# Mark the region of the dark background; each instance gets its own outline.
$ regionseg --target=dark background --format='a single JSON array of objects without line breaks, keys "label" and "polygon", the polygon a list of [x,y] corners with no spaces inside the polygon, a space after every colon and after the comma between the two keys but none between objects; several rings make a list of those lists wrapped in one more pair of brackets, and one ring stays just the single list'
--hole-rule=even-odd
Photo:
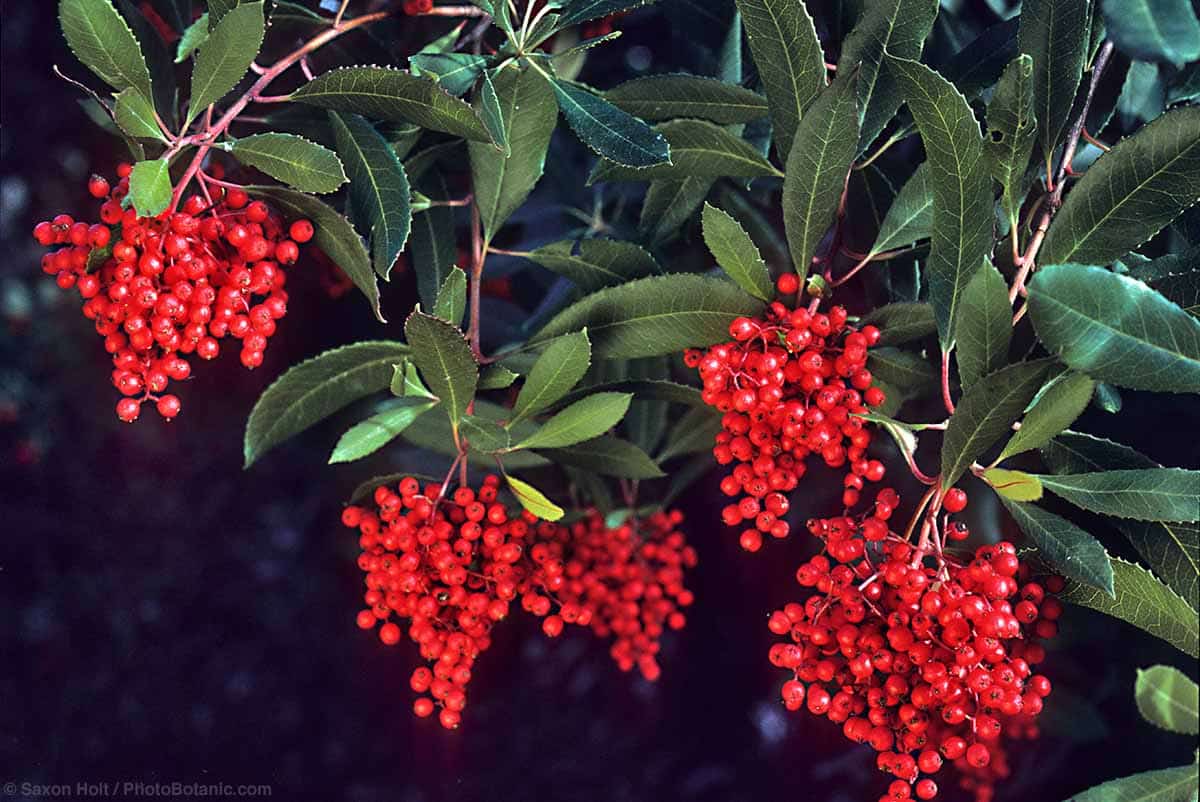
[{"label": "dark background", "polygon": [[[369,337],[400,336],[401,311],[412,299],[411,278],[399,278],[384,296],[394,322],[381,330],[356,295],[330,301],[312,263],[295,268],[290,309],[259,370],[247,373],[230,354],[198,368],[180,392],[185,411],[170,425],[149,411],[132,427],[116,421],[108,359],[71,293],[62,293],[38,268],[39,250],[28,234],[36,221],[59,212],[94,215],[84,185],[91,170],[105,172],[126,155],[119,141],[93,128],[77,103],[78,91],[51,73],[53,63],[82,78],[57,29],[54,2],[1,2],[3,103],[0,129],[0,610],[0,782],[66,783],[108,781],[266,783],[278,799],[425,800],[874,800],[886,786],[867,747],[851,747],[830,722],[784,711],[777,698],[782,675],[767,663],[766,612],[795,597],[791,574],[813,544],[800,534],[750,557],[720,523],[715,475],[698,484],[681,500],[701,562],[689,582],[698,597],[685,631],[668,636],[657,685],[618,672],[603,644],[581,631],[548,643],[533,620],[519,614],[497,630],[495,646],[479,662],[463,727],[453,734],[412,716],[407,677],[418,656],[409,642],[388,650],[353,626],[361,592],[354,537],[337,522],[342,498],[387,461],[330,468],[323,464],[345,416],[316,428],[242,472],[241,435],[246,415],[263,387],[290,364],[333,346]],[[1187,657],[1126,624],[1074,608],[1044,670],[1055,682],[1040,742],[1014,746],[1015,777],[1000,788],[999,800],[1059,800],[1104,779],[1192,760],[1190,739],[1159,732],[1139,719],[1131,697],[1135,668],[1163,661],[1197,673]],[[1127,393],[1120,418],[1091,409],[1076,428],[1118,438],[1167,465],[1197,465],[1195,399]],[[663,21],[636,17],[623,43],[651,45],[662,60]],[[999,534],[996,510],[981,491],[972,507],[976,531]],[[793,502],[798,523],[828,500],[799,492]],[[1098,522],[1094,529],[1115,552],[1123,546]],[[618,80],[588,73],[602,87]]]}]

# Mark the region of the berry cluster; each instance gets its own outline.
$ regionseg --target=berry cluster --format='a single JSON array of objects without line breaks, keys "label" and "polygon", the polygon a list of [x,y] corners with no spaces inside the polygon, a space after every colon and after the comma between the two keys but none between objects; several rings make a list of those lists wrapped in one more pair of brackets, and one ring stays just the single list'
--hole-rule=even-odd
[{"label": "berry cluster", "polygon": [[93,321],[113,359],[112,383],[125,396],[117,404],[117,417],[130,423],[138,417],[143,403],[153,400],[162,417],[172,419],[181,411],[178,396],[164,393],[170,380],[186,380],[192,368],[185,356],[194,353],[203,359],[214,359],[220,351],[219,339],[229,334],[241,341],[241,361],[248,369],[260,366],[268,340],[288,308],[283,267],[297,261],[299,246],[315,234],[311,222],[297,219],[286,231],[278,214],[262,201],[251,202],[242,189],[219,190],[209,199],[198,195],[188,198],[177,212],[166,212],[154,218],[140,217],[133,208],[124,208],[129,189],[130,164],[121,164],[116,187],[98,175],[88,181],[89,194],[102,202],[99,211],[101,222],[89,225],[64,214],[36,225],[33,236],[43,246],[62,246],[44,255],[41,266],[64,289],[76,288],[84,300],[83,315]]},{"label": "berry cluster", "polygon": [[475,661],[490,645],[492,628],[507,616],[513,602],[542,619],[543,632],[556,638],[567,623],[588,626],[601,637],[613,637],[612,656],[625,671],[636,665],[647,679],[657,679],[659,640],[665,626],[678,629],[686,622],[680,608],[691,604],[692,594],[683,587],[683,569],[695,565],[696,555],[676,529],[683,517],[679,512],[661,513],[611,529],[594,510],[569,527],[539,520],[526,510],[515,516],[498,500],[499,479],[489,475],[477,490],[461,486],[449,495],[439,483],[422,486],[414,477],[403,478],[397,488],[377,487],[372,509],[352,505],[343,511],[343,524],[359,531],[359,565],[366,575],[365,607],[356,618],[361,629],[376,628],[383,643],[394,646],[403,636],[396,619],[408,619],[408,634],[430,665],[416,668],[410,678],[416,716],[427,717],[440,707],[439,720],[448,730],[459,726]]},{"label": "berry cluster", "polygon": [[[740,543],[748,552],[760,549],[764,532],[781,539],[789,534],[787,492],[793,490],[806,470],[806,459],[816,452],[830,467],[850,466],[844,481],[843,503],[847,508],[856,505],[865,480],[880,481],[886,472],[882,463],[865,457],[872,433],[858,415],[886,400],[866,367],[867,349],[879,341],[880,331],[869,325],[859,331],[848,325],[846,309],[834,306],[828,313],[813,313],[804,308],[790,309],[778,300],[768,306],[765,319],[736,318],[729,328],[733,341],[685,353],[685,363],[700,370],[704,401],[724,413],[713,453],[719,465],[737,464],[720,486],[724,495],[741,499],[724,507],[722,518],[729,527],[752,522],[741,534]],[[795,293],[798,283],[795,274],[782,275],[777,285],[781,294]]]},{"label": "berry cluster", "polygon": [[[808,529],[826,543],[823,552],[804,563],[796,573],[798,584],[815,592],[804,602],[791,603],[769,616],[769,630],[788,639],[771,647],[770,662],[792,673],[781,689],[788,710],[806,709],[841,725],[846,738],[875,748],[878,768],[896,778],[879,802],[934,798],[939,790],[933,777],[947,761],[960,771],[960,785],[973,791],[978,802],[991,800],[994,782],[1008,774],[1002,739],[1037,736],[1036,719],[1050,690],[1049,679],[1032,671],[1046,656],[1040,640],[1055,636],[1062,605],[1051,593],[1063,589],[1058,577],[1035,583],[1010,542],[981,546],[966,563],[952,558],[937,535],[918,548],[891,532],[887,523],[900,499],[893,489],[880,490],[871,514],[809,521]],[[946,540],[963,540],[970,534],[961,524],[946,525]],[[966,500],[957,496],[953,506],[961,510]]]}]

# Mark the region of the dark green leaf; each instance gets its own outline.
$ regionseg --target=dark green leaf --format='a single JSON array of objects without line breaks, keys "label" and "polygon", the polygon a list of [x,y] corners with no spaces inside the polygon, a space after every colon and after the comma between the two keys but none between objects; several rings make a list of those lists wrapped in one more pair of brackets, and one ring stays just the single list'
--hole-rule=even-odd
[{"label": "dark green leaf", "polygon": [[368,121],[355,114],[340,114],[330,111],[329,116],[338,152],[344,161],[350,178],[350,205],[355,219],[361,227],[369,227],[372,257],[375,272],[386,280],[394,263],[406,244],[412,227],[411,189],[406,172],[390,145]]},{"label": "dark green leaf", "polygon": [[964,289],[990,253],[994,218],[991,187],[979,126],[964,97],[946,80],[921,63],[889,58],[887,68],[896,71],[899,86],[924,140],[929,171],[927,178],[933,196],[931,246],[926,269],[930,300],[938,323],[939,338],[944,351],[952,345]]},{"label": "dark green leaf", "polygon": [[[419,297],[424,305],[431,307],[436,303],[436,295],[457,258],[457,248],[454,209],[444,205],[431,207],[413,217],[411,237],[410,255],[416,278]],[[431,173],[416,183],[416,188],[435,201],[448,201],[451,197],[441,173]]]},{"label": "dark green leaf", "polygon": [[876,308],[862,319],[862,325],[874,325],[880,329],[881,336],[878,344],[882,346],[895,345],[922,338],[936,331],[936,324],[932,309],[927,303],[896,302]]},{"label": "dark green leaf", "polygon": [[410,353],[407,345],[397,342],[367,341],[331,350],[293,366],[266,389],[255,405],[247,422],[244,443],[245,468],[278,444],[331,415],[352,402],[388,387],[396,365]]},{"label": "dark green leaf", "polygon": [[430,389],[442,402],[456,433],[461,419],[474,396],[478,380],[479,368],[470,346],[460,330],[451,324],[415,310],[405,322],[405,334],[412,351],[411,359],[417,366]]},{"label": "dark green leaf", "polygon": [[1115,598],[1113,568],[1105,549],[1094,537],[1065,519],[1046,511],[1035,505],[1012,501],[1001,495],[1001,501],[1031,542],[1036,545],[1041,556],[1049,565],[1066,578],[1075,580]]},{"label": "dark green leaf", "polygon": [[1071,797],[1067,802],[1195,802],[1197,784],[1200,780],[1196,763],[1172,768],[1148,771],[1103,783]]},{"label": "dark green leaf", "polygon": [[774,287],[767,267],[754,243],[739,223],[725,212],[706,203],[702,215],[703,235],[708,248],[724,271],[740,286],[749,293],[765,301],[773,300],[775,296]]},{"label": "dark green leaf", "polygon": [[547,149],[556,124],[558,111],[553,92],[545,80],[531,70],[506,69],[498,72],[493,80],[504,123],[504,136],[510,148],[509,155],[501,157],[492,147],[477,143],[469,143],[473,186],[486,241],[490,241],[509,217],[524,201],[543,174]]},{"label": "dark green leaf", "polygon": [[555,504],[536,488],[529,484],[506,474],[505,477],[510,489],[522,507],[539,518],[551,521],[556,521],[564,515],[564,510]]},{"label": "dark green leaf", "polygon": [[798,0],[736,0],[752,55],[767,96],[773,125],[777,153],[782,161],[790,153],[797,128],[806,108],[826,84],[824,57],[813,22],[804,4]]},{"label": "dark green leaf", "polygon": [[420,52],[409,57],[409,63],[414,69],[414,74],[430,76],[451,95],[460,96],[469,90],[488,65],[488,58],[484,56],[458,52]]},{"label": "dark green leaf", "polygon": [[715,179],[704,178],[662,179],[651,181],[644,198],[638,230],[648,235],[651,242],[658,245],[680,234],[684,225],[708,195]]},{"label": "dark green leaf", "polygon": [[166,158],[150,161],[142,161],[134,165],[129,181],[129,195],[134,208],[140,217],[155,217],[166,209],[171,202],[173,189],[169,173],[169,166]]},{"label": "dark green leaf", "polygon": [[347,430],[338,441],[328,461],[330,464],[354,461],[373,453],[391,441],[425,412],[434,406],[437,402],[411,397],[396,400],[389,408],[366,419]]},{"label": "dark green leaf", "polygon": [[494,364],[485,368],[481,374],[478,387],[479,390],[492,390],[509,388],[520,375],[499,364]]},{"label": "dark green leaf", "polygon": [[1038,271],[1029,285],[1029,312],[1039,339],[1073,369],[1122,387],[1163,392],[1200,392],[1200,322],[1143,284],[1100,268],[1058,264]]},{"label": "dark green leaf", "polygon": [[1007,64],[1018,55],[1018,31],[1020,19],[1019,15],[990,26],[952,56],[941,70],[942,74],[955,85],[968,99],[974,99],[996,82]]},{"label": "dark green leaf", "polygon": [[558,23],[560,29],[648,4],[655,0],[571,0],[563,5],[564,9]]},{"label": "dark green leaf", "polygon": [[1146,522],[1124,520],[1116,522],[1117,526],[1157,575],[1161,578],[1194,609],[1200,609],[1200,528],[1196,524],[1169,522]]},{"label": "dark green leaf", "polygon": [[460,268],[453,266],[438,293],[437,299],[432,311],[434,316],[446,321],[455,326],[461,326],[467,303],[466,295],[468,282],[465,272]]},{"label": "dark green leaf", "polygon": [[1135,698],[1139,711],[1148,722],[1168,731],[1195,736],[1200,730],[1200,686],[1177,669],[1164,665],[1157,665],[1145,670],[1138,670],[1135,686]]},{"label": "dark green leaf", "polygon": [[863,15],[843,44],[838,63],[838,74],[848,74],[857,66],[859,70],[857,89],[860,126],[859,151],[864,150],[880,133],[903,103],[893,75],[882,65],[885,52],[894,57],[917,60],[921,54],[926,37],[930,34],[938,8],[937,0],[880,0],[866,5]]},{"label": "dark green leaf", "polygon": [[571,128],[589,148],[612,163],[634,169],[671,163],[671,152],[666,138],[642,120],[629,114],[590,91],[575,84],[551,79],[551,84],[557,97],[559,107]]},{"label": "dark green leaf", "polygon": [[209,14],[206,12],[188,26],[177,43],[175,63],[181,63],[191,56],[193,52],[207,40],[209,35]]},{"label": "dark green leaf", "polygon": [[1010,365],[985,377],[967,390],[951,416],[945,434],[942,452],[942,487],[949,488],[956,482],[973,462],[1004,434],[1019,417],[1044,383],[1055,364],[1051,358]]},{"label": "dark green leaf", "polygon": [[476,93],[477,112],[495,144],[506,158],[511,155],[511,148],[507,138],[507,130],[505,126],[504,114],[493,81],[488,73],[484,73],[479,89]]},{"label": "dark green leaf", "polygon": [[157,123],[153,106],[149,100],[142,95],[140,90],[130,87],[120,92],[116,97],[113,112],[116,123],[125,133],[134,138],[149,139],[164,141],[163,134]]},{"label": "dark green leaf", "polygon": [[465,102],[452,96],[433,81],[394,69],[362,66],[335,69],[318,76],[291,94],[293,100],[335,111],[356,113],[372,119],[409,122],[431,129],[478,142],[492,142],[491,136],[474,110]]},{"label": "dark green leaf", "polygon": [[207,0],[208,13],[213,27],[227,14],[245,0]]},{"label": "dark green leaf", "polygon": [[1200,619],[1189,605],[1169,588],[1141,567],[1117,558],[1111,558],[1116,596],[1115,600],[1099,590],[1070,581],[1060,598],[1064,601],[1091,608],[1128,622],[1170,643],[1194,658],[1200,658]]},{"label": "dark green leaf", "polygon": [[1090,0],[1025,0],[1020,17],[1018,41],[1019,51],[1033,57],[1034,110],[1039,132],[1038,138],[1044,162],[1048,165],[1066,125],[1080,81],[1087,53]]},{"label": "dark green leaf", "polygon": [[688,347],[702,347],[728,339],[728,326],[737,316],[751,314],[761,309],[761,303],[730,282],[717,278],[685,274],[677,274],[639,279],[594,293],[560,312],[535,336],[534,341],[542,341],[587,327],[592,344],[593,357],[597,359],[635,358],[674,353]]},{"label": "dark green leaf", "polygon": [[962,295],[961,312],[955,330],[957,345],[957,360],[961,381],[964,389],[1007,364],[1012,331],[1012,311],[1008,298],[1008,287],[997,269],[988,261],[968,283]]},{"label": "dark green leaf", "polygon": [[293,190],[277,187],[253,186],[246,188],[249,193],[269,198],[290,220],[299,217],[309,218],[313,223],[315,230],[314,242],[354,283],[365,295],[377,319],[385,323],[379,304],[379,293],[375,275],[371,268],[370,259],[361,239],[346,218],[315,197]]},{"label": "dark green leaf", "polygon": [[884,217],[870,255],[873,256],[931,236],[933,221],[933,193],[928,182],[929,162],[922,162],[896,196]]},{"label": "dark green leaf", "polygon": [[1041,449],[1042,456],[1054,473],[1071,474],[1110,470],[1160,467],[1157,463],[1129,447],[1112,441],[1073,431],[1067,431],[1058,435]]},{"label": "dark green leaf", "polygon": [[929,364],[928,360],[916,354],[891,347],[872,348],[868,356],[868,369],[875,377],[908,395],[913,395],[938,382],[937,371]]},{"label": "dark green leaf", "polygon": [[1072,262],[1102,266],[1116,260],[1154,235],[1200,197],[1200,107],[1184,107],[1167,112],[1116,145],[1094,162],[1070,192],[1050,227],[1039,254],[1040,263],[1050,265]]},{"label": "dark green leaf", "polygon": [[650,479],[664,476],[663,472],[642,449],[630,442],[606,435],[567,447],[539,449],[538,453],[557,463],[605,475],[633,479]]},{"label": "dark green leaf", "polygon": [[1146,521],[1168,521],[1195,522],[1200,519],[1200,472],[1176,468],[1146,468],[1063,475],[1044,475],[1039,477],[1045,488],[1075,505],[1091,512]]},{"label": "dark green leaf", "polygon": [[611,161],[601,161],[589,177],[588,184],[602,181],[646,181],[662,179],[682,179],[692,177],[732,177],[749,178],[781,175],[753,146],[721,127],[702,120],[676,120],[660,124],[657,128],[670,144],[671,163],[640,169],[625,167]]},{"label": "dark green leaf", "polygon": [[716,435],[722,430],[721,415],[711,408],[693,407],[680,417],[669,433],[665,444],[658,456],[661,462],[665,462],[676,457],[691,454],[712,452]]},{"label": "dark green leaf", "polygon": [[1200,24],[1191,3],[1186,0],[1100,0],[1107,34],[1118,48],[1136,60],[1169,62],[1178,66],[1200,58]]},{"label": "dark green leaf", "polygon": [[118,91],[132,87],[140,91],[145,98],[153,98],[151,78],[138,41],[129,26],[117,11],[110,0],[59,0],[59,19],[65,38],[73,53],[98,76]]},{"label": "dark green leaf", "polygon": [[1002,188],[1002,203],[1010,227],[1016,225],[1025,193],[1024,177],[1037,134],[1037,123],[1034,111],[1033,59],[1023,53],[1006,68],[988,105],[987,116],[989,134],[985,144],[991,175]]},{"label": "dark green leaf", "polygon": [[333,151],[297,135],[281,133],[263,133],[236,140],[230,145],[230,152],[240,161],[300,191],[311,193],[331,193],[348,180],[341,162]]},{"label": "dark green leaf", "polygon": [[549,407],[569,392],[585,375],[591,363],[591,348],[586,329],[574,333],[566,334],[553,340],[533,365],[513,407],[513,422],[532,416]]},{"label": "dark green leaf", "polygon": [[663,74],[641,77],[628,81],[604,93],[605,99],[627,112],[643,119],[657,121],[679,118],[697,118],[724,125],[748,122],[767,114],[767,101],[763,96],[742,87],[710,78],[681,74]]},{"label": "dark green leaf", "polygon": [[528,258],[545,268],[568,278],[587,293],[609,286],[661,272],[657,263],[649,253],[634,243],[603,239],[584,239],[577,243],[567,240],[551,243],[529,253]]},{"label": "dark green leaf", "polygon": [[224,15],[211,31],[195,57],[187,116],[185,121],[190,122],[206,108],[218,101],[234,88],[243,77],[258,54],[265,34],[263,2],[241,3]]},{"label": "dark green leaf", "polygon": [[858,143],[857,72],[842,75],[816,98],[797,127],[793,145],[787,157],[782,196],[783,220],[794,268],[801,280],[807,275],[818,245],[835,218]]},{"label": "dark green leaf", "polygon": [[1168,275],[1151,282],[1150,286],[1171,301],[1178,305],[1186,312],[1194,317],[1200,317],[1200,268],[1183,273]]},{"label": "dark green leaf", "polygon": [[1050,385],[1025,416],[1019,429],[1007,443],[1000,456],[1001,460],[1023,452],[1043,447],[1074,422],[1087,406],[1092,396],[1095,383],[1090,377],[1079,373],[1069,373]]}]

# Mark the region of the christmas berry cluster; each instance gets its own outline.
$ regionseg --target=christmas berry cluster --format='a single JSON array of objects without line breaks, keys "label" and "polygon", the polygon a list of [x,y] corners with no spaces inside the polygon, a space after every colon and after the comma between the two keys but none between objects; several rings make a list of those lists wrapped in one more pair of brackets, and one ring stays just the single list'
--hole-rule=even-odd
[{"label": "christmas berry cluster", "polygon": [[[895,777],[880,802],[934,798],[939,791],[934,776],[948,762],[960,772],[960,785],[973,791],[978,802],[991,800],[994,782],[1008,774],[1003,740],[1037,736],[1035,721],[1051,688],[1047,678],[1032,671],[1046,656],[1041,640],[1055,636],[1062,604],[1050,594],[1063,589],[1059,577],[1033,582],[1010,542],[982,546],[960,562],[945,545],[968,538],[967,528],[953,521],[916,547],[890,530],[888,522],[900,499],[893,489],[880,490],[871,514],[808,521],[809,531],[824,541],[824,550],[804,563],[795,574],[799,585],[814,592],[803,602],[791,603],[769,615],[769,630],[787,639],[770,647],[770,663],[791,672],[781,691],[788,710],[802,709],[842,725],[846,738],[876,749],[878,769]],[[966,495],[955,488],[947,493],[942,509],[954,512],[965,507]]]},{"label": "christmas berry cluster", "polygon": [[192,373],[187,355],[213,360],[220,352],[219,340],[229,334],[241,341],[241,362],[248,368],[260,366],[268,340],[288,308],[283,266],[297,261],[299,246],[315,234],[311,222],[297,219],[287,229],[276,211],[261,201],[251,202],[244,191],[236,189],[189,197],[176,212],[167,211],[153,218],[139,216],[133,208],[126,208],[131,165],[119,164],[117,185],[97,175],[88,181],[89,194],[102,202],[99,212],[101,222],[89,225],[64,214],[36,225],[33,236],[43,246],[61,246],[43,256],[42,267],[64,289],[75,288],[84,300],[83,314],[93,322],[113,360],[112,382],[124,397],[116,404],[117,417],[130,423],[138,417],[143,403],[153,400],[162,418],[173,419],[181,409],[178,396],[164,392],[170,380],[184,380]]},{"label": "christmas berry cluster", "polygon": [[610,653],[624,671],[637,666],[647,679],[657,679],[659,642],[665,628],[681,628],[686,621],[681,609],[693,602],[683,583],[684,569],[695,565],[696,555],[677,530],[682,514],[661,512],[611,528],[595,510],[569,526],[540,520],[526,510],[514,516],[498,499],[499,479],[489,475],[477,490],[462,486],[447,495],[442,484],[421,485],[415,478],[405,477],[396,488],[378,486],[372,507],[350,506],[343,511],[343,524],[359,531],[359,565],[365,574],[365,606],[356,619],[362,629],[376,628],[384,644],[396,645],[404,635],[398,620],[408,620],[407,633],[429,665],[414,669],[409,684],[419,695],[413,705],[416,716],[428,717],[440,706],[439,721],[448,730],[459,726],[475,661],[490,646],[492,628],[507,616],[513,602],[542,619],[543,632],[556,638],[568,623],[589,627],[598,635],[615,639]]},{"label": "christmas berry cluster", "polygon": [[[846,309],[834,306],[827,314],[801,308],[790,309],[778,300],[768,305],[764,319],[736,318],[729,328],[733,341],[685,353],[685,363],[700,370],[704,401],[724,413],[713,453],[719,465],[736,465],[720,486],[724,495],[741,499],[724,507],[722,518],[729,527],[753,523],[742,531],[739,542],[746,551],[758,551],[764,532],[781,539],[789,534],[787,495],[804,475],[808,456],[818,454],[830,467],[850,466],[844,480],[843,502],[847,508],[856,505],[865,480],[880,481],[886,472],[881,462],[865,458],[872,432],[858,415],[886,400],[866,367],[867,349],[879,341],[880,331],[874,326],[864,326],[860,332],[848,324]],[[796,292],[798,282],[795,274],[785,274],[777,285],[782,296]]]}]

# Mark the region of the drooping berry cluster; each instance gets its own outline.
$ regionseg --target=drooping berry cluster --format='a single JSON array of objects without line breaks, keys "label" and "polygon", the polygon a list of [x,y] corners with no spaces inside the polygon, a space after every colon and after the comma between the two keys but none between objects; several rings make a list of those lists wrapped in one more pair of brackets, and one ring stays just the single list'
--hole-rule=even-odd
[{"label": "drooping berry cluster", "polygon": [[[1009,772],[1002,740],[1037,736],[1036,719],[1050,690],[1049,679],[1032,671],[1046,656],[1039,640],[1055,636],[1062,603],[1048,593],[1062,589],[1061,579],[1032,582],[1028,566],[1021,564],[1011,543],[981,546],[966,563],[954,559],[936,536],[921,550],[891,532],[887,522],[900,500],[893,489],[881,489],[871,514],[809,521],[808,530],[825,541],[824,551],[800,566],[797,583],[814,591],[803,603],[794,602],[770,614],[769,630],[788,639],[771,647],[769,661],[791,673],[781,692],[788,710],[806,709],[841,725],[847,738],[876,749],[878,767],[895,778],[880,802],[933,798],[939,792],[934,776],[947,761],[960,771],[960,785],[973,791],[978,802],[991,800],[994,782]],[[966,527],[952,523],[945,527],[947,541],[967,538]]]},{"label": "drooping berry cluster", "polygon": [[465,486],[445,495],[440,484],[422,485],[408,476],[394,489],[383,485],[375,490],[373,507],[350,506],[343,513],[343,524],[359,531],[359,565],[366,575],[365,607],[356,619],[362,629],[376,628],[384,644],[396,645],[404,634],[397,620],[408,619],[407,632],[429,664],[413,670],[409,684],[420,696],[414,701],[414,713],[424,718],[440,707],[439,722],[449,730],[459,726],[476,658],[490,646],[492,628],[507,616],[513,602],[542,619],[545,634],[556,638],[567,623],[588,626],[601,637],[613,637],[612,656],[625,671],[636,665],[648,680],[659,676],[656,656],[664,626],[679,629],[686,621],[680,609],[692,603],[691,593],[683,587],[683,570],[696,563],[696,555],[676,529],[683,516],[678,512],[656,514],[611,529],[594,510],[569,527],[539,520],[526,510],[514,516],[498,499],[499,479],[489,475],[477,491]]},{"label": "drooping berry cluster", "polygon": [[[844,483],[843,501],[847,508],[856,505],[865,480],[880,481],[886,472],[882,463],[865,457],[872,433],[858,415],[886,400],[866,367],[867,351],[881,336],[876,326],[866,326],[860,331],[848,325],[846,309],[834,306],[827,314],[791,309],[777,301],[767,307],[765,319],[737,318],[729,328],[734,341],[710,347],[707,351],[688,350],[684,362],[700,371],[704,400],[724,414],[713,452],[718,464],[736,466],[720,484],[723,494],[740,500],[725,507],[721,516],[729,527],[753,522],[741,532],[740,543],[748,552],[760,549],[764,532],[781,539],[789,534],[787,495],[805,473],[807,457],[816,453],[831,467],[849,466]],[[796,276],[787,274],[778,281],[781,293],[796,292]]]},{"label": "drooping berry cluster", "polygon": [[84,301],[83,314],[93,321],[113,359],[112,383],[125,396],[117,403],[117,417],[130,423],[138,417],[143,403],[153,400],[163,418],[173,419],[181,409],[178,396],[164,393],[170,380],[186,380],[192,371],[187,354],[213,360],[220,351],[219,339],[229,334],[241,341],[241,362],[248,368],[260,366],[268,340],[288,308],[283,266],[294,263],[299,255],[299,245],[313,238],[312,222],[297,219],[287,230],[277,212],[261,201],[251,202],[241,189],[217,190],[210,200],[198,195],[188,198],[177,212],[146,218],[122,204],[129,192],[130,164],[121,164],[116,187],[100,176],[90,178],[87,190],[101,203],[99,223],[78,222],[66,214],[37,224],[33,236],[43,246],[61,246],[43,256],[42,267],[64,289],[76,288]]}]

